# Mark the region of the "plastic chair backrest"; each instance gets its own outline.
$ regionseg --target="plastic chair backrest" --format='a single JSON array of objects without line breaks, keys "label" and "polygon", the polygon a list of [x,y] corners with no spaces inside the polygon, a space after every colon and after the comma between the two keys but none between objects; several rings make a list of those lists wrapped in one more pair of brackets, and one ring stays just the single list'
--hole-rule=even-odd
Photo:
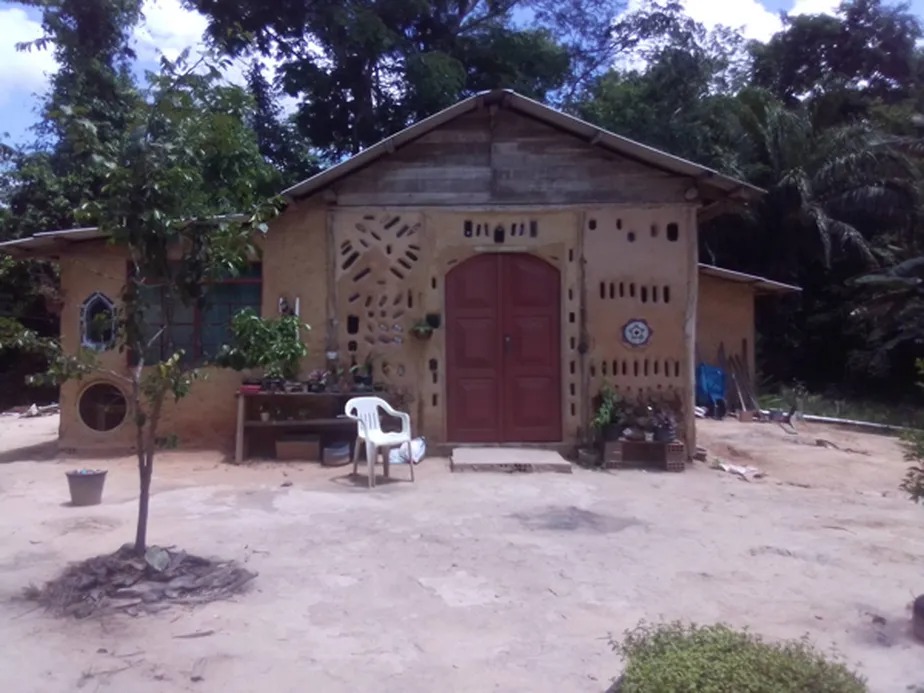
[{"label": "plastic chair backrest", "polygon": [[345,413],[349,416],[359,419],[363,424],[365,430],[370,432],[381,430],[379,408],[387,403],[379,397],[356,397],[349,400],[346,404],[345,409]]}]

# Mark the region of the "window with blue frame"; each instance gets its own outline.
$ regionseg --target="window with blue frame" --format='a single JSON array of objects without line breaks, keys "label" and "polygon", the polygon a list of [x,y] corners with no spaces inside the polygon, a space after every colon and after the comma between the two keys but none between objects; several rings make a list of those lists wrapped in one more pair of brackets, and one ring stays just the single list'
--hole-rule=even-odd
[{"label": "window with blue frame", "polygon": [[185,360],[204,361],[214,357],[222,345],[230,343],[232,336],[230,327],[233,316],[247,307],[261,313],[262,266],[255,262],[245,271],[233,277],[210,283],[206,290],[204,307],[199,308],[174,304],[172,310],[171,330],[167,333],[162,327],[171,307],[165,303],[167,298],[160,287],[142,287],[142,295],[147,305],[144,322],[145,326],[144,332],[150,342],[145,352],[145,362],[151,363],[163,360],[180,349],[185,351]]}]

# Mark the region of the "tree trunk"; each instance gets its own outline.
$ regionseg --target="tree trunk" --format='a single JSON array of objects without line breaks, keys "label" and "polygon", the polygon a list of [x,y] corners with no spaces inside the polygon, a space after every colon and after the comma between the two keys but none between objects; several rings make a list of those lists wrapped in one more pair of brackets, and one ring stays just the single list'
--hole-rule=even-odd
[{"label": "tree trunk", "polygon": [[156,433],[166,392],[162,387],[148,399],[149,410],[145,416],[142,406],[141,377],[142,364],[138,365],[133,382],[133,405],[135,409],[136,436],[139,476],[139,495],[138,514],[134,549],[137,555],[144,555],[147,547],[147,535],[150,489],[153,472],[153,465],[156,448]]},{"label": "tree trunk", "polygon": [[139,494],[138,514],[135,543],[136,554],[143,555],[146,550],[146,541],[148,518],[150,485],[153,468],[153,454],[149,456],[147,450],[139,450],[138,456],[139,460],[140,495]]}]

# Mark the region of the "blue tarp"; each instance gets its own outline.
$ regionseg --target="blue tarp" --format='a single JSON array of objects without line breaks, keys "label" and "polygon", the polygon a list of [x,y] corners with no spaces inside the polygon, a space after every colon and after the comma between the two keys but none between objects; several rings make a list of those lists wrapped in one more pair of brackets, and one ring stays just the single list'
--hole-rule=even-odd
[{"label": "blue tarp", "polygon": [[720,403],[725,404],[725,374],[723,370],[717,367],[706,364],[699,364],[696,371],[696,405],[713,409]]}]

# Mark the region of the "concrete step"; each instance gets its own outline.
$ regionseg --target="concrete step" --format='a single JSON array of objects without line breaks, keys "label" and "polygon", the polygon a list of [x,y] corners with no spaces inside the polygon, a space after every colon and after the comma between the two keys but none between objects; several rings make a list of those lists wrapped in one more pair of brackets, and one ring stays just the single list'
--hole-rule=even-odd
[{"label": "concrete step", "polygon": [[452,472],[475,471],[488,471],[509,473],[516,472],[539,472],[572,473],[572,465],[556,451],[537,449],[502,447],[473,447],[465,446],[454,448],[450,458],[450,468]]}]

